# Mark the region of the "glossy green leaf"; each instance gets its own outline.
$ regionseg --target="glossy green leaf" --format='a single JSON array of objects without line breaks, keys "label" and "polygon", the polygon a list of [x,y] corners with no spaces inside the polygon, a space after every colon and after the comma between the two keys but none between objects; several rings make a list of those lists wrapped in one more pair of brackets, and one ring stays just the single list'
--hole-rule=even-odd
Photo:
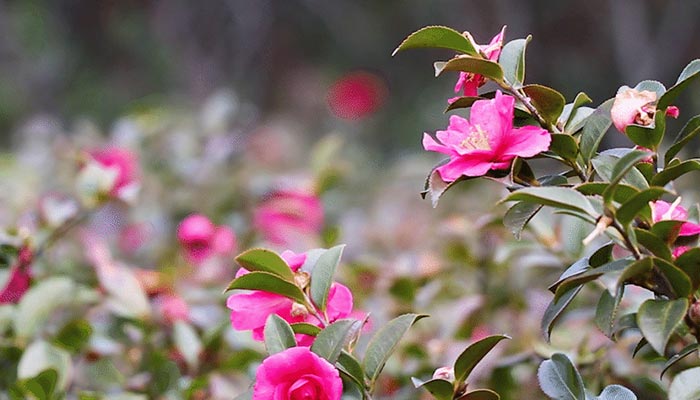
[{"label": "glossy green leaf", "polygon": [[681,73],[676,83],[662,96],[658,99],[657,106],[660,109],[665,110],[676,98],[693,81],[700,75],[700,59],[697,59],[690,62]]},{"label": "glossy green leaf", "polygon": [[618,159],[613,168],[611,173],[609,185],[603,193],[604,201],[609,204],[612,200],[617,186],[629,171],[634,168],[637,163],[648,157],[648,153],[644,151],[637,151],[635,150],[628,153],[619,159]]},{"label": "glossy green leaf", "polygon": [[319,332],[311,347],[311,351],[332,363],[335,363],[344,347],[348,344],[352,337],[356,335],[361,327],[361,322],[353,319],[342,319],[334,322],[327,326]]},{"label": "glossy green leaf", "polygon": [[412,376],[411,380],[415,388],[424,388],[430,393],[438,400],[453,400],[453,391],[454,391],[452,383],[446,380],[442,379],[432,379],[427,381],[423,381],[413,377]]},{"label": "glossy green leaf", "polygon": [[267,272],[251,272],[233,280],[225,291],[237,289],[248,290],[259,290],[284,296],[302,304],[305,304],[305,297],[303,292],[296,285],[285,280],[277,275]]},{"label": "glossy green leaf", "polygon": [[[600,154],[591,161],[596,172],[603,180],[612,181],[614,177],[614,169],[621,158],[608,154]],[[628,170],[626,175],[623,176],[622,182],[630,185],[640,190],[644,190],[649,188],[649,184],[643,174],[635,168],[633,168]]]},{"label": "glossy green leaf", "polygon": [[554,294],[559,285],[569,278],[580,274],[584,272],[590,268],[589,258],[585,257],[580,259],[575,262],[564,271],[556,282],[549,286],[549,290]]},{"label": "glossy green leaf", "polygon": [[[605,190],[608,186],[608,183],[604,182],[590,182],[581,184],[575,187],[576,190],[587,196],[602,195]],[[618,184],[617,190],[615,191],[614,198],[615,201],[622,203],[639,193],[639,189],[627,184]]]},{"label": "glossy green leaf", "polygon": [[555,293],[555,300],[562,296],[574,286],[580,286],[586,283],[594,280],[605,274],[613,272],[618,272],[627,268],[632,262],[630,259],[618,259],[605,264],[599,267],[585,270],[581,273],[570,276],[563,280],[557,287]]},{"label": "glossy green leaf", "polygon": [[336,269],[340,262],[345,245],[338,245],[327,250],[320,255],[311,272],[310,292],[311,298],[316,306],[324,313],[327,305],[327,300],[330,288],[333,282],[333,279]]},{"label": "glossy green leaf", "polygon": [[574,189],[562,187],[530,187],[514,191],[502,201],[523,201],[545,205],[565,209],[582,212],[594,217],[596,213],[588,199]]},{"label": "glossy green leaf", "polygon": [[545,311],[541,323],[541,330],[546,340],[549,341],[552,328],[555,321],[578,293],[583,286],[578,285],[561,294],[558,298],[553,299]]},{"label": "glossy green leaf", "polygon": [[473,369],[493,348],[497,344],[502,340],[506,339],[510,339],[510,337],[506,335],[493,335],[482,339],[468,346],[458,357],[454,365],[455,379],[456,384],[458,385],[466,380]]},{"label": "glossy green leaf", "polygon": [[285,261],[276,253],[267,249],[255,248],[246,251],[237,256],[235,260],[246,269],[251,272],[255,271],[272,273],[290,282],[294,282],[294,275],[292,271]]},{"label": "glossy green leaf", "polygon": [[542,205],[536,203],[524,202],[525,201],[517,203],[507,210],[504,216],[503,222],[506,227],[510,229],[517,241],[520,240],[521,234],[527,223],[541,210]]},{"label": "glossy green leaf", "polygon": [[672,166],[666,167],[653,178],[652,179],[651,184],[655,186],[663,186],[681,176],[689,172],[696,171],[700,171],[700,159],[691,159]]},{"label": "glossy green leaf", "polygon": [[662,220],[654,223],[651,227],[651,232],[663,241],[669,244],[673,243],[677,238],[684,221],[666,220]]},{"label": "glossy green leaf", "polygon": [[664,355],[666,346],[668,341],[678,325],[684,318],[688,308],[688,300],[685,298],[673,300],[658,300],[650,299],[645,301],[639,308],[637,315],[637,323],[643,335],[655,351],[661,355]]},{"label": "glossy green leaf", "polygon": [[454,101],[448,104],[447,109],[446,107],[445,112],[451,111],[457,109],[468,108],[472,106],[476,101],[485,99],[484,97],[472,96],[463,96],[458,98]]},{"label": "glossy green leaf", "polygon": [[[573,113],[573,115],[567,117],[566,125],[564,127],[564,134],[574,135],[578,133],[584,126],[586,122],[587,118],[591,116],[595,110],[594,108],[582,106],[576,109]],[[566,105],[561,117],[559,121],[563,120],[564,116],[567,111]]]},{"label": "glossy green leaf", "polygon": [[654,255],[663,259],[670,260],[672,257],[671,251],[668,246],[666,242],[657,236],[653,233],[647,230],[636,228],[634,230],[636,238],[639,244],[648,250]]},{"label": "glossy green leaf", "polygon": [[603,290],[603,291],[596,307],[595,322],[600,331],[608,337],[612,337],[614,332],[616,315],[621,301],[624,288],[620,287],[616,292],[615,297],[607,290]]},{"label": "glossy green leaf", "polygon": [[550,360],[543,361],[540,365],[537,373],[538,381],[543,392],[553,399],[560,400],[586,400],[585,391],[581,377],[576,369],[569,359],[564,355],[560,353],[554,353]]},{"label": "glossy green leaf", "polygon": [[572,136],[565,134],[552,134],[550,139],[552,139],[549,150],[553,152],[563,158],[563,159],[571,161],[576,159],[578,152],[578,145],[576,141]]},{"label": "glossy green leaf", "polygon": [[275,314],[270,314],[266,321],[264,328],[264,341],[266,350],[270,355],[282,352],[287,349],[297,345],[293,330],[287,321]]},{"label": "glossy green leaf", "polygon": [[527,44],[533,38],[529,34],[528,37],[524,39],[515,39],[505,44],[502,49],[498,61],[503,70],[505,79],[515,88],[521,87],[525,78],[525,56]]},{"label": "glossy green leaf", "polygon": [[312,324],[306,323],[294,323],[290,325],[292,329],[295,334],[304,334],[312,336],[316,336],[322,329],[317,326]]},{"label": "glossy green leaf", "polygon": [[700,399],[700,367],[694,367],[696,368],[691,368],[684,371],[675,376],[669,388],[669,400],[695,400]]},{"label": "glossy green leaf", "polygon": [[630,283],[635,283],[642,279],[646,279],[653,267],[653,263],[652,259],[648,257],[641,258],[643,259],[635,261],[631,264],[627,266],[618,279],[617,286],[618,288],[625,284]]},{"label": "glossy green leaf", "polygon": [[616,218],[621,225],[625,226],[631,223],[640,212],[645,209],[649,209],[649,202],[657,200],[668,192],[664,189],[660,187],[652,187],[637,193],[631,197],[619,207],[615,214]]},{"label": "glossy green leaf", "polygon": [[666,152],[664,156],[664,161],[667,166],[675,156],[694,138],[700,133],[700,114],[690,119],[681,130],[675,139],[674,142]]},{"label": "glossy green leaf", "polygon": [[688,250],[675,259],[675,263],[689,278],[691,282],[691,289],[694,293],[700,286],[700,248],[696,247]]},{"label": "glossy green leaf", "polygon": [[613,261],[612,257],[612,253],[614,248],[614,243],[610,242],[600,247],[591,255],[589,259],[589,263],[592,267],[596,268]]},{"label": "glossy green leaf", "polygon": [[563,111],[566,101],[563,95],[557,91],[546,86],[535,84],[527,85],[522,88],[523,92],[529,97],[533,105],[543,117],[547,123],[554,125]]},{"label": "glossy green leaf", "polygon": [[503,77],[503,71],[498,63],[481,58],[464,55],[462,56],[458,56],[445,62],[434,62],[435,75],[436,77],[441,75],[444,71],[455,71],[475,73],[491,79],[498,82],[502,81]]},{"label": "glossy green leaf", "polygon": [[363,362],[363,367],[366,375],[372,384],[376,380],[388,359],[396,348],[399,342],[413,324],[428,315],[414,314],[405,314],[391,320],[374,335],[368,344]]},{"label": "glossy green leaf", "polygon": [[366,386],[364,382],[365,378],[364,372],[358,360],[352,355],[346,351],[342,350],[336,362],[336,365],[340,371],[344,373],[350,377],[358,386],[362,387]]},{"label": "glossy green leaf", "polygon": [[678,353],[669,358],[664,365],[660,374],[660,378],[662,378],[666,372],[671,367],[676,363],[689,355],[695,353],[697,354],[700,347],[700,343],[692,343],[684,348]]},{"label": "glossy green leaf", "polygon": [[605,388],[597,398],[597,400],[637,400],[636,395],[630,390],[620,385],[610,385]]},{"label": "glossy green leaf", "polygon": [[[579,108],[583,105],[591,102],[590,97],[583,92],[579,92],[572,103],[566,104],[562,113],[559,118],[558,125],[563,126],[565,132],[572,132],[565,128],[571,124],[576,123],[576,121],[571,121],[574,119],[581,119],[576,117]],[[594,109],[589,108],[588,109],[591,113]]]},{"label": "glossy green leaf", "polygon": [[610,111],[614,99],[610,99],[603,103],[586,119],[580,139],[579,145],[581,157],[584,164],[588,164],[596,153],[603,137],[613,123],[610,117]]},{"label": "glossy green leaf", "polygon": [[500,400],[500,395],[493,391],[489,389],[476,389],[478,390],[471,391],[460,397],[456,400]]},{"label": "glossy green leaf", "polygon": [[664,137],[666,121],[665,113],[659,112],[655,114],[654,123],[648,126],[644,126],[633,124],[629,125],[625,128],[625,132],[631,141],[637,145],[653,150],[657,149]]},{"label": "glossy green leaf", "polygon": [[403,50],[415,48],[443,48],[453,50],[459,52],[476,56],[478,53],[471,41],[459,32],[451,28],[443,26],[427,26],[411,34],[393,51],[392,56]]},{"label": "glossy green leaf", "polygon": [[692,284],[688,275],[683,271],[668,261],[658,258],[653,259],[655,266],[664,279],[671,287],[674,293],[678,297],[687,297],[691,294]]}]

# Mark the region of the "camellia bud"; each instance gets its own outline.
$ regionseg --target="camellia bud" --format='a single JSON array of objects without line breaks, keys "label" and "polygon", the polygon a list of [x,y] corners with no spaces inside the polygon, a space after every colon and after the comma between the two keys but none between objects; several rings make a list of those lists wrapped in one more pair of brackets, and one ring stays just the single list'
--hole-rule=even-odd
[{"label": "camellia bud", "polygon": [[654,120],[654,114],[656,109],[655,104],[657,97],[656,92],[646,91],[639,91],[635,89],[623,87],[616,96],[611,109],[611,118],[617,130],[625,134],[625,129],[628,125],[635,124],[646,126],[652,124]]},{"label": "camellia bud", "polygon": [[309,314],[308,309],[303,304],[297,303],[295,302],[292,306],[291,315],[292,317],[296,317],[303,316],[304,317]]},{"label": "camellia bud", "polygon": [[294,274],[294,280],[296,285],[303,290],[307,287],[310,281],[310,274],[307,272],[303,271],[299,271]]},{"label": "camellia bud", "polygon": [[454,369],[451,367],[441,367],[437,369],[436,369],[433,374],[432,379],[441,379],[446,380],[452,382],[455,380],[455,376]]}]

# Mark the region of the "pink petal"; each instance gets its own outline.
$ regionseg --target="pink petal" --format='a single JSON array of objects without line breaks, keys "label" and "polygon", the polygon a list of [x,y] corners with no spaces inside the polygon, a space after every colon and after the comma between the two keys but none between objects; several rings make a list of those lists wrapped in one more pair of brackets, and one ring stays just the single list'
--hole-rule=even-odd
[{"label": "pink petal", "polygon": [[290,323],[296,318],[292,318],[291,313],[293,301],[283,296],[271,293],[260,291],[253,291],[248,293],[237,293],[230,296],[227,300],[227,306],[231,311],[231,322],[234,329],[239,330],[251,330],[264,327],[266,320],[270,314],[276,314]]},{"label": "pink petal", "polygon": [[280,254],[281,257],[288,265],[293,272],[297,272],[305,262],[307,257],[306,253],[301,253],[297,254],[290,250],[286,250]]},{"label": "pink petal", "polygon": [[671,117],[674,118],[678,118],[679,114],[679,108],[676,106],[668,106],[665,113],[666,113],[666,115]]},{"label": "pink petal", "polygon": [[435,141],[431,136],[426,133],[424,133],[423,139],[422,143],[425,150],[429,151],[433,151],[448,155],[456,155],[455,151],[451,148],[443,145]]},{"label": "pink petal", "polygon": [[442,180],[446,182],[452,182],[459,179],[462,175],[472,177],[481,176],[487,173],[492,168],[492,162],[490,161],[490,157],[477,157],[480,156],[484,156],[484,154],[477,154],[477,156],[465,156],[454,158],[444,165],[437,168],[437,170]]},{"label": "pink petal", "polygon": [[327,314],[330,322],[334,322],[336,320],[346,318],[351,315],[353,307],[353,297],[351,291],[345,286],[339,283],[334,282],[331,286],[327,302]]},{"label": "pink petal", "polygon": [[690,236],[700,234],[700,224],[696,224],[691,222],[687,222],[683,224],[682,224],[680,229],[679,236]]},{"label": "pink petal", "polygon": [[502,147],[502,142],[506,136],[512,129],[514,98],[511,96],[504,95],[499,91],[497,91],[495,98],[488,100],[479,100],[474,103],[471,110],[470,119],[471,125],[476,129],[480,129],[488,134],[489,141],[492,149],[497,149]]},{"label": "pink petal", "polygon": [[524,126],[524,127],[512,129],[506,140],[500,145],[504,146],[498,150],[497,153],[506,156],[532,157],[544,151],[548,150],[551,142],[551,136],[547,130],[534,126]]}]

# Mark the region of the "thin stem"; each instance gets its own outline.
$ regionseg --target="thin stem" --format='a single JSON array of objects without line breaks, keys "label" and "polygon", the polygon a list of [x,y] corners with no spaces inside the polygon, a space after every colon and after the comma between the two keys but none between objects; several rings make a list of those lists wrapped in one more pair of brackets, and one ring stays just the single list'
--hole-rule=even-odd
[{"label": "thin stem", "polygon": [[628,235],[619,223],[619,222],[614,220],[611,225],[622,237],[624,241],[626,246],[633,254],[636,260],[641,260],[641,254],[636,246],[632,242]]}]

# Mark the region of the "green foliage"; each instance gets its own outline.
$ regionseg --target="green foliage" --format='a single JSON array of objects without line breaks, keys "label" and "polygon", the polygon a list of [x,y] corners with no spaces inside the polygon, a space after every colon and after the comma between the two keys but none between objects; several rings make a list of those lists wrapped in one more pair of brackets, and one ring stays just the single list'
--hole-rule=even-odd
[{"label": "green foliage", "polygon": [[287,281],[293,282],[294,278],[293,272],[291,270],[284,260],[276,253],[271,250],[256,248],[245,251],[236,257],[236,261],[247,270],[252,272],[255,271],[266,272],[274,274]]},{"label": "green foliage", "polygon": [[445,48],[472,55],[477,55],[477,51],[472,43],[463,35],[454,29],[442,26],[428,26],[417,31],[408,36],[393,52],[392,56],[403,50],[414,48]]},{"label": "green foliage", "polygon": [[303,304],[306,302],[304,294],[299,287],[292,283],[283,279],[277,275],[267,272],[251,272],[237,278],[230,283],[226,290],[242,289],[245,290],[259,290],[284,296]]},{"label": "green foliage", "polygon": [[651,299],[646,301],[641,305],[637,314],[637,323],[644,337],[658,354],[664,355],[666,346],[671,336],[686,314],[688,307],[688,301],[684,298],[673,300],[655,300]]},{"label": "green foliage", "polygon": [[297,345],[292,328],[285,320],[275,314],[271,314],[268,318],[265,325],[264,330],[265,346],[267,351],[270,355],[278,353]]},{"label": "green foliage", "polygon": [[505,44],[502,49],[498,61],[503,70],[505,80],[515,88],[521,88],[525,79],[525,56],[527,44],[531,41],[532,36],[528,34],[527,38],[513,40]]},{"label": "green foliage", "polygon": [[434,63],[435,77],[439,76],[446,71],[452,71],[467,72],[482,75],[496,81],[501,81],[503,78],[503,71],[499,64],[495,62],[478,57],[463,55],[444,62],[439,61]]},{"label": "green foliage", "polygon": [[333,276],[342,256],[344,245],[339,245],[323,252],[319,257],[311,272],[311,277],[310,290],[311,298],[316,306],[324,313],[326,309],[329,291],[333,281]]},{"label": "green foliage", "polygon": [[319,332],[311,347],[311,351],[332,363],[335,363],[343,350],[353,338],[357,336],[362,326],[361,321],[350,319],[342,319],[332,323]]}]

